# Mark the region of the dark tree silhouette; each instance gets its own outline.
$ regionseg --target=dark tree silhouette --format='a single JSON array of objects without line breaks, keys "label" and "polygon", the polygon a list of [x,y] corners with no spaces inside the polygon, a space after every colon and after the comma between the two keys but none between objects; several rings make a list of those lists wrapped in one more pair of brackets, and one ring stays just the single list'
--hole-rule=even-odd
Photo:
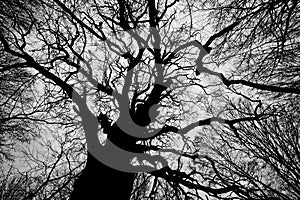
[{"label": "dark tree silhouette", "polygon": [[[7,0],[2,3],[5,11],[13,11],[1,18],[0,42],[3,58],[9,57],[10,61],[1,65],[1,72],[8,73],[11,69],[20,74],[25,67],[35,79],[34,105],[29,106],[16,116],[20,119],[33,121],[40,126],[49,128],[50,135],[57,136],[59,146],[43,145],[52,155],[51,165],[45,165],[46,173],[41,173],[43,178],[24,199],[36,197],[42,199],[63,199],[70,195],[70,199],[203,199],[207,197],[223,199],[299,199],[299,167],[294,159],[299,153],[299,130],[297,102],[299,91],[299,50],[298,17],[299,4],[295,1],[186,1],[149,0],[135,1],[116,0],[110,1],[84,0],[67,1],[59,0],[44,1],[28,6],[22,1],[15,0],[10,5]],[[83,163],[80,156],[86,153],[85,167],[80,173],[76,173]],[[41,159],[35,159],[32,153],[27,153],[28,157],[32,156],[31,162],[44,163]],[[68,188],[77,176],[72,192]],[[25,178],[16,176],[20,181]],[[14,77],[7,77],[12,82]],[[14,181],[6,180],[13,185]]]}]

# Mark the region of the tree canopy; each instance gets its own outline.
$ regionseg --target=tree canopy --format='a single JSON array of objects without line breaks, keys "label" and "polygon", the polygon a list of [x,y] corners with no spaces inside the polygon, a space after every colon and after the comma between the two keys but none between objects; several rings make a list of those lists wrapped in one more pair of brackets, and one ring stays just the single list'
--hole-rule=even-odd
[{"label": "tree canopy", "polygon": [[108,197],[112,199],[299,199],[300,193],[299,97],[300,91],[299,78],[299,13],[300,5],[297,1],[255,0],[247,1],[227,0],[223,1],[165,0],[124,0],[102,1],[92,0],[8,1],[1,1],[0,16],[0,104],[0,153],[7,162],[1,169],[0,199],[87,199]]}]

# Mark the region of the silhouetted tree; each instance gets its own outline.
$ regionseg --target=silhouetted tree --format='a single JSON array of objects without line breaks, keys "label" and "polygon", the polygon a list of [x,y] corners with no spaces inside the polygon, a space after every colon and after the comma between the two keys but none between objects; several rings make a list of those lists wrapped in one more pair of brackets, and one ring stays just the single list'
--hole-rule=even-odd
[{"label": "silhouetted tree", "polygon": [[[69,185],[77,175],[73,175],[82,161],[70,163],[68,155],[81,155],[87,150],[86,163],[74,185],[70,200],[95,198],[128,199],[203,199],[207,196],[223,199],[296,199],[300,196],[298,187],[293,185],[298,181],[298,166],[290,159],[299,151],[297,123],[289,112],[293,111],[297,117],[296,103],[291,101],[299,96],[299,76],[297,72],[299,58],[298,17],[299,4],[295,1],[189,1],[117,0],[111,1],[81,0],[71,1],[54,0],[40,2],[38,7],[32,7],[26,15],[12,15],[2,22],[0,40],[3,54],[16,61],[2,67],[2,71],[26,68],[36,77],[34,113],[42,113],[37,115],[22,113],[23,117],[52,128],[48,131],[54,136],[59,129],[66,138],[59,142],[63,147],[58,155],[65,155],[61,165],[71,168],[63,174],[69,174],[68,179],[58,178],[63,184],[55,182],[56,178],[51,179],[53,166],[48,166],[40,185],[36,191],[49,191],[48,185]],[[117,169],[119,165],[131,166],[131,169],[151,169],[150,173],[131,173]],[[112,155],[105,158],[117,165],[113,167],[101,162],[101,155]],[[56,187],[45,199],[55,197],[63,187]],[[25,16],[26,26],[17,22]],[[121,154],[123,149],[134,154]],[[55,148],[48,145],[48,150],[55,152]],[[33,192],[28,198],[35,196],[40,192]],[[112,148],[120,148],[116,154]]]}]

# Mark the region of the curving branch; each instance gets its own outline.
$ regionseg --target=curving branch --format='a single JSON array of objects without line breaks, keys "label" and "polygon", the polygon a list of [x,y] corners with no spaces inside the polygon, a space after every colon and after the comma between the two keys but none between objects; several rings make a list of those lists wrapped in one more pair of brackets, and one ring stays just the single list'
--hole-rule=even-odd
[{"label": "curving branch", "polygon": [[228,87],[231,85],[239,84],[262,90],[266,91],[277,92],[291,93],[296,94],[300,94],[300,89],[288,87],[282,87],[270,85],[263,84],[251,82],[252,81],[242,80],[230,80],[226,78],[223,74],[223,73],[216,72],[209,69],[203,66],[199,67],[198,65],[197,68],[200,72],[207,73],[211,75],[219,77],[219,78],[223,83],[225,85]]}]

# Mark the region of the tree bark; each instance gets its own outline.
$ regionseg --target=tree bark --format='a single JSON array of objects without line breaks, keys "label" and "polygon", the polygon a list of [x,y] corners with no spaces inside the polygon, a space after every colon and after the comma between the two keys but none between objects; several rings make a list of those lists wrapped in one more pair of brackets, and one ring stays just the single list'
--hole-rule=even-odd
[{"label": "tree bark", "polygon": [[86,165],[78,179],[75,181],[73,190],[71,196],[69,200],[100,200],[104,199],[121,200],[129,200],[131,193],[135,176],[135,173],[128,173],[116,170],[109,167],[103,164],[94,157],[89,153],[88,153]]}]

